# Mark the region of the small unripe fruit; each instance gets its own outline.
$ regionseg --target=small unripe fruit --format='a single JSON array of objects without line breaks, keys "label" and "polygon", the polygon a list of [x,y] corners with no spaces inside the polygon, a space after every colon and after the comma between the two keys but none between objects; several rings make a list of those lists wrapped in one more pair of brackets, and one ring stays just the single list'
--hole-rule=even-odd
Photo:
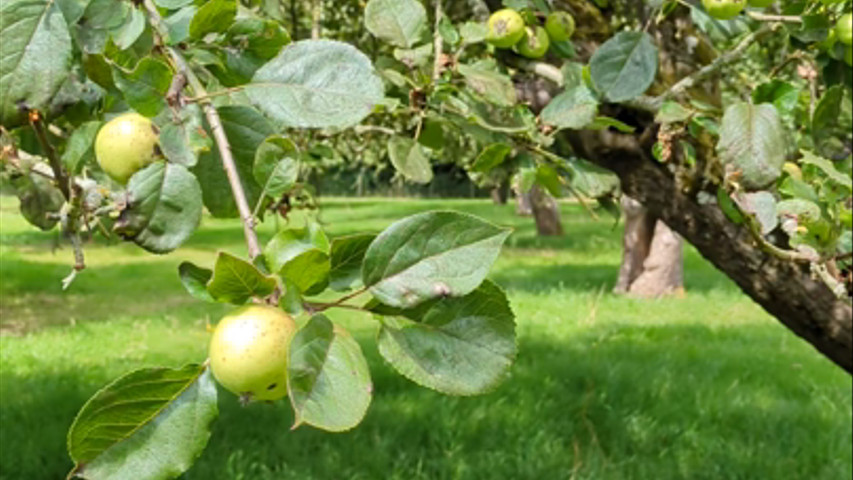
[{"label": "small unripe fruit", "polygon": [[252,305],[238,310],[222,319],[216,327],[210,344],[209,353],[211,369],[216,380],[226,389],[240,396],[244,402],[255,401],[272,401],[285,397],[287,393],[287,372],[290,342],[297,328],[293,319],[281,310],[270,306],[262,305]]},{"label": "small unripe fruit", "polygon": [[836,25],[835,29],[838,40],[848,46],[853,45],[853,14],[847,13],[840,17]]},{"label": "small unripe fruit", "polygon": [[733,18],[740,14],[743,11],[747,4],[747,0],[703,0],[703,5],[708,14],[712,17],[719,20],[728,20]]},{"label": "small unripe fruit", "polygon": [[132,175],[157,159],[160,155],[158,144],[158,134],[155,127],[149,119],[136,113],[127,113],[115,118],[104,125],[97,134],[95,145],[95,156],[102,169],[114,180],[122,185],[126,184]]},{"label": "small unripe fruit", "polygon": [[570,13],[562,11],[550,13],[546,21],[545,28],[552,41],[559,42],[569,40],[575,31],[575,21]]},{"label": "small unripe fruit", "polygon": [[545,29],[539,26],[526,28],[524,36],[516,46],[517,52],[527,58],[536,59],[542,58],[547,52],[550,46],[550,39]]},{"label": "small unripe fruit", "polygon": [[503,9],[492,14],[488,22],[488,32],[487,41],[499,48],[510,48],[517,43],[523,37],[525,24],[524,20],[520,14],[512,9]]}]

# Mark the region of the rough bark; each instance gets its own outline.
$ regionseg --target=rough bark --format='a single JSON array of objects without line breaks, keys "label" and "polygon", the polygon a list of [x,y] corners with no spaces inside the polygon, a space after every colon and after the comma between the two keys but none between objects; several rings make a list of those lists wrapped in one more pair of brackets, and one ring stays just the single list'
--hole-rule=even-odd
[{"label": "rough bark", "polygon": [[538,185],[534,185],[529,194],[533,214],[539,236],[562,236],[564,233],[560,217],[560,211],[557,202],[545,191]]},{"label": "rough bark", "polygon": [[577,154],[615,172],[620,178],[624,192],[639,201],[655,215],[697,248],[702,255],[727,275],[748,295],[793,332],[807,341],[832,361],[853,374],[853,312],[849,303],[836,297],[825,284],[812,278],[807,266],[772,256],[756,247],[749,232],[744,228],[729,221],[714,202],[697,202],[698,194],[689,195],[679,188],[672,174],[663,166],[653,160],[650,152],[656,136],[655,129],[647,129],[638,134],[630,135],[606,131],[569,132],[566,136]]}]

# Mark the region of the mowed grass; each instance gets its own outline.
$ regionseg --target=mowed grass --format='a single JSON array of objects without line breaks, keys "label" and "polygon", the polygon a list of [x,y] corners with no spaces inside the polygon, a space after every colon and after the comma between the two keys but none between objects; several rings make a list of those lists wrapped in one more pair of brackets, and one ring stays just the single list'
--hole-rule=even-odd
[{"label": "mowed grass", "polygon": [[[564,238],[537,239],[531,219],[514,216],[513,206],[496,206],[484,201],[338,200],[326,201],[322,217],[332,235],[379,230],[405,215],[432,209],[453,209],[474,213],[515,230],[490,276],[507,289],[518,323],[518,359],[508,380],[493,393],[473,398],[447,397],[409,383],[384,364],[375,347],[376,322],[352,312],[333,312],[334,318],[355,333],[368,357],[375,386],[375,399],[362,425],[347,434],[329,434],[305,427],[290,431],[293,418],[286,403],[240,407],[232,394],[221,392],[219,413],[209,445],[185,479],[490,479],[851,479],[851,378],[771,318],[695,253],[687,249],[687,298],[652,301],[631,300],[610,295],[620,259],[620,231],[609,220],[593,221],[576,205],[563,205]],[[187,246],[166,257],[151,256],[130,245],[90,245],[87,249],[88,268],[65,294],[58,281],[70,271],[71,251],[66,247],[53,251],[56,235],[33,230],[15,212],[15,203],[3,198],[0,211],[0,328],[0,396],[0,479],[61,479],[72,466],[65,452],[65,432],[85,400],[114,377],[145,365],[175,366],[205,360],[208,321],[215,322],[228,307],[198,303],[182,291],[176,272],[181,260],[211,265],[218,249],[244,254],[242,233],[237,222],[208,219]],[[262,238],[270,238],[273,222],[261,229]]]}]

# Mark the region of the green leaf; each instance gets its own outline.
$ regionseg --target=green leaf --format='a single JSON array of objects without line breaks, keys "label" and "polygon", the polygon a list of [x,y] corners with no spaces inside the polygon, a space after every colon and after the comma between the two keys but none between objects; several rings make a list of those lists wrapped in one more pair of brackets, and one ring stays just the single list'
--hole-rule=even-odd
[{"label": "green leaf", "polygon": [[4,0],[0,6],[0,43],[2,50],[0,57],[0,124],[8,128],[19,125],[27,120],[22,107],[44,111],[69,74],[72,56],[72,42],[65,19],[57,3],[51,0]]},{"label": "green leaf", "polygon": [[598,102],[593,93],[584,84],[571,88],[562,93],[552,100],[541,113],[542,121],[546,124],[554,126],[559,129],[581,129],[594,121],[598,112]]},{"label": "green leaf", "polygon": [[748,190],[759,190],[775,181],[781,174],[786,155],[787,143],[784,130],[775,107],[771,104],[756,105],[742,102],[729,106],[724,113],[717,149],[721,162],[741,173],[737,181]]},{"label": "green leaf", "polygon": [[[255,180],[253,173],[256,151],[266,138],[274,133],[273,127],[268,120],[255,109],[245,106],[225,106],[217,109],[230,144],[241,182],[249,204],[254,205],[259,201],[262,188]],[[204,205],[215,218],[237,218],[239,214],[233,196],[228,179],[222,166],[218,146],[214,143],[212,151],[201,153],[197,165],[193,170],[202,186]]]},{"label": "green leaf", "polygon": [[665,101],[661,106],[655,118],[656,122],[664,124],[684,122],[692,116],[694,112],[691,110],[684,107],[679,103],[671,101]]},{"label": "green leaf", "polygon": [[334,325],[324,315],[315,315],[293,338],[289,351],[288,378],[288,393],[296,416],[294,428],[304,423],[327,431],[340,432],[352,429],[364,418],[370,403],[373,389],[367,364],[359,345],[347,331]]},{"label": "green leaf", "polygon": [[427,24],[427,13],[421,2],[414,0],[370,0],[365,8],[365,26],[371,34],[397,47],[410,48],[421,39],[426,30]]},{"label": "green leaf", "polygon": [[590,71],[592,80],[597,90],[612,102],[622,102],[636,98],[645,92],[653,82],[656,75],[658,64],[658,51],[650,36],[643,32],[621,32],[611,38],[597,49],[590,60]]},{"label": "green leaf", "polygon": [[475,395],[484,393],[496,387],[507,375],[516,355],[514,315],[503,291],[492,282],[486,280],[479,288],[464,297],[440,299],[410,310],[396,311],[383,306],[377,309],[380,315],[394,315],[383,317],[378,342],[380,353],[400,374],[421,385],[449,395]]},{"label": "green leaf", "polygon": [[377,236],[370,234],[361,234],[332,239],[331,248],[329,282],[331,288],[338,291],[347,291],[361,286],[361,270],[364,257],[369,246]]},{"label": "green leaf", "polygon": [[237,4],[236,0],[212,0],[201,3],[202,4],[192,19],[189,28],[190,36],[194,39],[200,39],[210,33],[223,33],[230,27],[236,17],[237,11]]},{"label": "green leaf", "polygon": [[484,23],[476,22],[465,22],[460,28],[460,33],[465,44],[474,44],[484,42],[488,34],[488,28]]},{"label": "green leaf", "polygon": [[190,36],[190,25],[198,10],[195,5],[188,5],[164,18],[163,22],[167,30],[168,38],[167,43],[170,45],[176,45],[187,40]]},{"label": "green leaf", "polygon": [[181,108],[176,119],[172,110],[164,110],[155,122],[160,129],[159,140],[160,149],[169,161],[190,168],[195,166],[201,153],[210,151],[212,144],[212,140],[203,127],[202,112],[198,105],[192,104]]},{"label": "green leaf", "polygon": [[251,55],[262,60],[268,60],[278,55],[282,47],[292,42],[288,32],[277,22],[272,20],[251,17],[237,19],[228,31],[228,39],[231,44],[240,46],[245,54]]},{"label": "green leaf", "polygon": [[85,10],[84,15],[83,28],[89,30],[106,30],[118,28],[124,23],[130,12],[131,8],[130,2],[126,2],[119,0],[91,0]]},{"label": "green leaf", "polygon": [[358,123],[372,112],[374,106],[384,100],[384,89],[382,81],[375,72],[369,58],[352,46],[340,42],[324,40],[309,40],[295,43],[283,48],[281,53],[258,70],[245,91],[251,101],[263,111],[287,127],[315,128],[338,127],[348,127]]},{"label": "green leaf", "polygon": [[365,256],[362,274],[363,282],[375,297],[385,304],[396,307],[411,307],[429,299],[446,296],[463,296],[477,288],[485,277],[500,251],[501,246],[511,232],[472,216],[448,211],[440,211],[414,215],[394,223],[379,235],[370,246]]},{"label": "green leaf", "polygon": [[518,106],[514,108],[501,107],[490,103],[477,101],[476,99],[471,98],[465,104],[467,111],[462,112],[470,119],[478,125],[490,131],[504,133],[518,133],[535,131],[536,126],[528,115],[529,111],[526,106]]},{"label": "green leaf", "polygon": [[254,176],[259,185],[263,185],[263,190],[267,196],[277,199],[292,189],[298,179],[299,171],[299,164],[297,160],[299,156],[298,147],[290,140],[280,136],[271,136],[262,143],[257,150],[253,170]]},{"label": "green leaf", "polygon": [[118,379],[95,394],[83,407],[75,419],[68,433],[68,451],[76,465],[74,473],[78,476],[89,479],[152,479],[175,478],[188,469],[203,450],[210,436],[210,423],[218,416],[216,388],[209,370],[199,365],[190,365],[180,369],[150,368],[135,371]]},{"label": "green leaf", "polygon": [[97,121],[91,121],[83,124],[76,128],[69,139],[65,151],[61,157],[63,166],[71,173],[75,174],[79,172],[85,159],[93,155],[94,140],[101,126],[101,122]]},{"label": "green leaf", "polygon": [[321,293],[327,288],[330,269],[330,259],[329,254],[316,249],[306,251],[289,261],[280,270],[278,274],[290,284],[294,285],[300,292],[306,295],[316,295]]},{"label": "green leaf", "polygon": [[173,10],[179,9],[187,5],[191,4],[195,0],[154,0],[154,2],[157,6],[168,9]]},{"label": "green leaf", "polygon": [[769,82],[760,85],[753,90],[752,98],[754,104],[767,103],[772,103],[780,113],[792,113],[799,101],[800,89],[789,83],[778,79],[774,79]]},{"label": "green leaf", "polygon": [[131,177],[127,187],[127,206],[121,213],[113,229],[124,237],[133,241],[141,247],[153,253],[167,253],[179,247],[189,238],[199,225],[202,213],[201,189],[197,180],[184,166],[160,161],[153,164],[136,173]]},{"label": "green leaf", "polygon": [[172,73],[168,66],[161,61],[150,57],[146,57],[139,61],[134,70],[130,71],[124,69],[116,64],[113,64],[113,79],[117,88],[121,91],[128,104],[139,113],[147,117],[153,117],[159,114],[166,106],[165,96],[172,81]]},{"label": "green leaf", "polygon": [[330,253],[330,245],[327,237],[321,228],[314,223],[309,223],[306,228],[298,229],[289,229],[278,232],[265,246],[264,255],[268,269],[272,272],[279,272],[286,264],[302,254],[311,250],[318,250],[326,254]]},{"label": "green leaf", "polygon": [[207,285],[213,275],[213,271],[205,268],[199,267],[189,262],[183,262],[178,266],[179,274],[182,284],[190,295],[195,298],[203,301],[212,302],[216,301],[207,290]]},{"label": "green leaf", "polygon": [[468,86],[475,92],[481,96],[486,100],[497,105],[511,107],[517,103],[517,95],[515,86],[509,77],[501,73],[494,71],[475,67],[463,64],[459,64],[458,69],[459,73],[464,77]]},{"label": "green leaf", "polygon": [[803,156],[801,162],[806,165],[810,165],[817,168],[826,175],[829,179],[848,190],[853,190],[853,181],[850,174],[845,174],[839,171],[832,162],[809,151],[803,150],[801,152]]},{"label": "green leaf", "polygon": [[123,24],[111,31],[113,41],[120,50],[125,50],[129,48],[138,40],[145,30],[146,24],[145,16],[142,11],[136,8],[131,8],[129,13]]},{"label": "green leaf", "polygon": [[487,146],[476,159],[472,167],[472,171],[485,173],[490,171],[504,162],[507,156],[512,152],[513,148],[510,144],[498,143]]},{"label": "green leaf", "polygon": [[717,202],[720,208],[729,220],[739,225],[744,223],[745,219],[742,213],[726,190],[722,187],[717,189]]},{"label": "green leaf", "polygon": [[273,277],[265,275],[250,263],[225,252],[219,252],[212,276],[206,287],[212,298],[219,302],[241,305],[251,298],[263,298],[273,293],[277,285],[276,281]]},{"label": "green leaf", "polygon": [[821,208],[816,204],[807,200],[801,199],[789,199],[779,202],[776,209],[780,216],[792,216],[803,222],[813,222],[818,221],[821,217]]},{"label": "green leaf", "polygon": [[459,32],[448,17],[442,15],[438,29],[443,41],[452,46],[457,45],[461,39]]},{"label": "green leaf", "polygon": [[554,168],[548,165],[539,165],[536,170],[536,183],[542,186],[553,196],[557,198],[561,197],[563,193],[563,185],[560,179],[560,176]]},{"label": "green leaf", "polygon": [[432,59],[434,47],[430,42],[412,49],[396,48],[393,50],[393,57],[405,65],[410,69],[415,69],[429,65]]},{"label": "green leaf", "polygon": [[740,193],[736,195],[734,199],[741,210],[755,217],[761,227],[761,234],[766,235],[773,231],[779,225],[777,211],[777,203],[775,198],[771,192],[764,191],[749,193]]},{"label": "green leaf", "polygon": [[51,181],[37,174],[29,173],[11,180],[20,203],[20,211],[23,217],[31,224],[45,231],[51,230],[59,220],[54,216],[59,213],[65,203],[65,199],[60,191],[55,187]]},{"label": "green leaf", "polygon": [[618,191],[620,184],[619,178],[612,172],[585,160],[574,158],[567,161],[565,165],[571,173],[571,180],[570,185],[583,194],[591,198],[601,198],[605,196],[613,194]]},{"label": "green leaf", "polygon": [[433,177],[432,167],[429,160],[426,156],[422,146],[408,137],[392,136],[388,141],[388,151],[391,162],[395,169],[399,172],[407,179],[415,183],[426,184],[432,181]]},{"label": "green leaf", "polygon": [[623,133],[632,133],[636,131],[636,128],[614,118],[606,116],[596,116],[593,122],[587,125],[585,129],[594,130],[607,130],[611,128]]}]

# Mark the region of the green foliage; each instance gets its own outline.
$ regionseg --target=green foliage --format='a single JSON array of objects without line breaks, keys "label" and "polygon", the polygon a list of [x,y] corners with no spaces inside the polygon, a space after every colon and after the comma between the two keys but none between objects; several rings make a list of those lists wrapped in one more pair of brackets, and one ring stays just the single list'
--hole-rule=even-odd
[{"label": "green foliage", "polygon": [[316,315],[298,332],[291,344],[288,371],[288,390],[295,414],[294,428],[304,423],[329,431],[338,432],[352,429],[361,422],[366,413],[371,400],[373,389],[367,364],[357,341],[347,332],[339,327],[335,327],[329,319],[322,315]]},{"label": "green foliage", "polygon": [[92,479],[169,478],[179,475],[188,469],[204,448],[210,436],[210,423],[218,415],[216,389],[209,372],[205,367],[192,365],[179,369],[151,368],[134,371],[118,379],[95,394],[83,407],[69,430],[68,439],[69,454],[76,465],[73,475]]}]

